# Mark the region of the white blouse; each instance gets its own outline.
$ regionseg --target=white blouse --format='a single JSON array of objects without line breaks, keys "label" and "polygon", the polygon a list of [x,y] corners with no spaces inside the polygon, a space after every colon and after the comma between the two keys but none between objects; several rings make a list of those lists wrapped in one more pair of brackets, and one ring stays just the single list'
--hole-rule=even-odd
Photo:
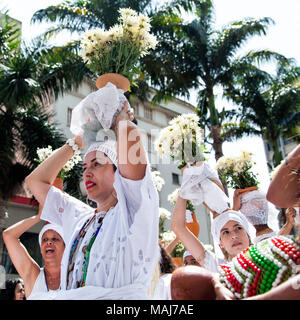
[{"label": "white blouse", "polygon": [[[42,212],[41,219],[61,225],[64,231],[64,238],[66,246],[61,265],[61,284],[62,290],[55,297],[51,296],[52,299],[147,299],[147,290],[151,282],[159,256],[158,237],[158,221],[159,215],[158,210],[159,204],[158,195],[153,183],[148,164],[145,177],[138,181],[129,180],[121,176],[118,170],[116,171],[114,185],[117,195],[118,201],[117,205],[106,213],[102,226],[91,249],[86,281],[86,286],[76,289],[76,283],[80,278],[80,272],[84,255],[82,249],[89,241],[93,233],[98,226],[97,219],[90,225],[74,260],[75,265],[72,275],[73,280],[71,286],[71,290],[66,290],[67,273],[70,251],[74,240],[86,220],[94,215],[94,209],[54,187],[50,187]],[[50,298],[45,296],[39,298],[44,299]]]},{"label": "white blouse", "polygon": [[217,267],[221,264],[225,264],[227,263],[225,259],[218,258],[218,257],[216,254],[209,250],[206,250],[205,255],[205,257],[203,267],[213,272],[218,272],[218,271]]}]

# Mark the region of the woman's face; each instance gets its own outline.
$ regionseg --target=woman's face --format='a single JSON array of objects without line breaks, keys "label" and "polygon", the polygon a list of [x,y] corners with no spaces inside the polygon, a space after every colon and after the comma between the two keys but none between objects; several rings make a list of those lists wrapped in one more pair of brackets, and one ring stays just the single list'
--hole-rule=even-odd
[{"label": "woman's face", "polygon": [[112,193],[114,189],[113,187],[114,179],[114,172],[113,165],[109,158],[103,153],[99,151],[94,151],[87,154],[83,166],[83,178],[89,199],[100,203],[103,199],[107,199]]},{"label": "woman's face", "polygon": [[24,300],[25,294],[24,287],[23,283],[18,283],[15,288],[15,300]]},{"label": "woman's face", "polygon": [[49,263],[54,262],[52,263],[60,264],[62,257],[64,252],[65,246],[64,242],[62,238],[56,231],[52,230],[47,230],[43,235],[41,241],[41,253],[45,263]]},{"label": "woman's face", "polygon": [[236,221],[228,221],[221,230],[220,235],[220,247],[226,251],[229,255],[230,257],[234,257],[239,253],[244,250],[248,248],[250,245],[249,237],[246,231],[242,225]]}]

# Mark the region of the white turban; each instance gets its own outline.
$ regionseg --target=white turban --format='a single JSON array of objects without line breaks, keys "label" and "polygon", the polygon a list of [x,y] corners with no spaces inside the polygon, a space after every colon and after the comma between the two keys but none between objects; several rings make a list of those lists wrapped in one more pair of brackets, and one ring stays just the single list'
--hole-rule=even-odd
[{"label": "white turban", "polygon": [[110,140],[108,140],[104,142],[96,142],[90,145],[87,151],[84,156],[84,161],[87,154],[93,151],[99,151],[104,153],[113,163],[116,167],[118,166],[117,153],[117,145],[116,141]]},{"label": "white turban", "polygon": [[251,240],[251,243],[255,235],[255,231],[254,227],[250,224],[246,218],[241,212],[232,210],[229,210],[221,214],[214,219],[213,220],[211,229],[214,240],[217,245],[219,245],[220,241],[220,236],[221,230],[228,221],[235,221],[241,224],[242,225],[249,236]]},{"label": "white turban", "polygon": [[63,231],[62,227],[56,224],[51,223],[47,223],[49,224],[44,225],[39,234],[39,243],[41,247],[41,245],[42,237],[45,232],[49,230],[52,230],[58,233],[64,241],[63,232]]},{"label": "white turban", "polygon": [[184,251],[183,260],[188,256],[192,256],[191,252],[187,250],[185,252]]}]

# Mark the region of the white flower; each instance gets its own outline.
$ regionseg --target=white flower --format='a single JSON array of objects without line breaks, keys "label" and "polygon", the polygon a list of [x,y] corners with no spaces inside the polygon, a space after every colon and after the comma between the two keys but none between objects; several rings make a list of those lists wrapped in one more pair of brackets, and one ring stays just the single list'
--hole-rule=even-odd
[{"label": "white flower", "polygon": [[163,232],[161,236],[162,237],[162,241],[163,239],[167,244],[174,240],[176,237],[175,233],[174,232],[169,230],[170,231]]},{"label": "white flower", "polygon": [[175,189],[172,193],[168,195],[168,201],[173,205],[175,205],[179,195],[180,188],[176,188],[178,189]]},{"label": "white flower", "polygon": [[170,210],[169,212],[167,209],[163,208],[159,208],[159,218],[163,220],[169,220],[171,216]]},{"label": "white flower", "polygon": [[165,183],[164,179],[161,177],[160,176],[160,172],[158,171],[151,171],[152,178],[154,185],[158,192],[160,192],[162,188],[162,187]]}]

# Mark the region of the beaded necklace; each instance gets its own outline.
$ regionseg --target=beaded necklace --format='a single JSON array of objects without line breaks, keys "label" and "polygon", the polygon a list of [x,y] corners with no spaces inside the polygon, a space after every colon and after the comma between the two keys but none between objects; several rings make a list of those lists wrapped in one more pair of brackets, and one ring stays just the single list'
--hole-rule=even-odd
[{"label": "beaded necklace", "polygon": [[297,274],[300,263],[300,248],[298,242],[286,237],[275,237],[262,241],[250,247],[239,254],[229,263],[225,265],[220,265],[218,268],[220,275],[220,280],[234,293],[236,297],[240,299],[265,293],[285,281],[293,275]]},{"label": "beaded necklace", "polygon": [[83,280],[81,285],[82,287],[85,286],[87,271],[89,262],[90,254],[91,249],[98,234],[101,228],[102,224],[103,218],[100,218],[99,220],[101,219],[100,224],[97,228],[95,232],[94,232],[86,249],[85,256],[84,254],[83,272]]},{"label": "beaded necklace", "polygon": [[88,228],[93,221],[94,221],[96,217],[96,212],[92,217],[86,220],[86,221],[80,230],[72,245],[70,252],[69,261],[67,272],[67,289],[69,284],[70,273],[74,268],[74,264],[73,260],[76,252],[78,251],[79,245],[83,239],[86,233]]}]

